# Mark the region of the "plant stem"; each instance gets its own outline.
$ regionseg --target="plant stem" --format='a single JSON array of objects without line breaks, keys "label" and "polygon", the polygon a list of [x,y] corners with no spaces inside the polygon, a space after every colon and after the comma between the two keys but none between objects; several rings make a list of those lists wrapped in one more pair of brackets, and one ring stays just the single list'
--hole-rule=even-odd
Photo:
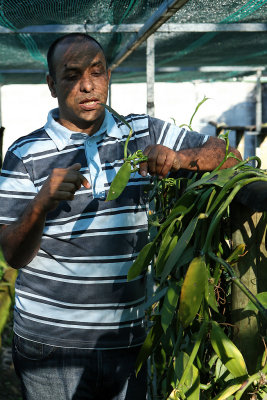
[{"label": "plant stem", "polygon": [[181,378],[177,387],[177,391],[181,391],[191,367],[193,363],[198,351],[203,337],[207,329],[207,325],[206,321],[204,321],[199,331],[195,344],[191,353],[187,364],[185,368]]},{"label": "plant stem", "polygon": [[130,131],[125,143],[124,148],[124,159],[128,158],[127,157],[128,144],[133,132],[131,128]]},{"label": "plant stem", "polygon": [[214,260],[222,265],[223,265],[230,275],[232,280],[239,288],[249,299],[257,308],[262,314],[263,315],[266,320],[267,318],[267,311],[264,307],[259,301],[256,297],[244,284],[235,274],[233,270],[229,264],[224,260],[221,258],[216,256],[213,252],[209,251],[209,256]]}]

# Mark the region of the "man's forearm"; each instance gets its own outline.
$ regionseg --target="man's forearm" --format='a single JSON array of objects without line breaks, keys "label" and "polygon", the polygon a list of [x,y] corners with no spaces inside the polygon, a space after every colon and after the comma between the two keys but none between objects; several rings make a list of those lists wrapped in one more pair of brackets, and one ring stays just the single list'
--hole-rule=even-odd
[{"label": "man's forearm", "polygon": [[7,262],[11,267],[18,269],[28,264],[36,255],[39,249],[45,221],[45,213],[41,212],[35,205],[34,199],[28,206],[22,216],[15,222],[10,225],[2,226],[0,233],[0,244]]},{"label": "man's forearm", "polygon": [[[180,168],[188,170],[197,171],[211,171],[215,169],[223,160],[225,156],[225,149],[222,148],[202,147],[203,148],[182,150],[177,153],[178,159],[180,164]],[[228,168],[234,165],[238,162],[236,159],[231,157],[223,164],[221,168]],[[237,158],[242,159],[239,153],[233,149],[232,153],[233,152]]]}]

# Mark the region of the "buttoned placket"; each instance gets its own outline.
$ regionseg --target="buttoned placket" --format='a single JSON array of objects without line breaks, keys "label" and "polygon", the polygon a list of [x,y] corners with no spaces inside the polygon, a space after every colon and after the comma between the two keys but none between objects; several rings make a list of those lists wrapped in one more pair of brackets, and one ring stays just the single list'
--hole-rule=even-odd
[{"label": "buttoned placket", "polygon": [[85,150],[86,157],[88,165],[90,177],[90,182],[92,189],[92,193],[94,198],[98,198],[105,199],[105,187],[106,175],[102,168],[100,159],[97,145],[97,141],[99,141],[99,135],[95,136],[89,136],[84,142]]}]

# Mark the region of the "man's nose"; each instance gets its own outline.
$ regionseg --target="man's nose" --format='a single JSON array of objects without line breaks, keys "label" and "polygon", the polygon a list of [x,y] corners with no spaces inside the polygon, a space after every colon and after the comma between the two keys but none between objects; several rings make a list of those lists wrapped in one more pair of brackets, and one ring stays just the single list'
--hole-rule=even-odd
[{"label": "man's nose", "polygon": [[80,83],[80,87],[81,91],[90,92],[93,88],[93,82],[92,77],[88,74],[85,73],[81,78]]}]

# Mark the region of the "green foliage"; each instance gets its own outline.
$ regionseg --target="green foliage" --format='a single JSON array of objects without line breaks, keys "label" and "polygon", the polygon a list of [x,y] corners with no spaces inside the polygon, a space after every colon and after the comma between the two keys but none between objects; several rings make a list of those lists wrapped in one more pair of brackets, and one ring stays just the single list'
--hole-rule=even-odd
[{"label": "green foliage", "polygon": [[[4,274],[6,269],[8,268],[8,264],[6,263],[1,247],[0,250],[0,281],[2,280]],[[0,287],[2,285],[4,285],[3,281],[1,284],[0,282]]]},{"label": "green foliage", "polygon": [[[236,284],[247,296],[250,301],[246,310],[258,310],[267,320],[266,299],[266,292],[255,297],[235,274],[232,267],[246,251],[244,243],[233,249],[226,227],[229,222],[229,206],[242,187],[254,181],[267,181],[267,172],[260,169],[260,160],[256,157],[238,162],[234,167],[221,170],[222,164],[230,157],[235,157],[229,150],[228,132],[222,137],[226,142],[226,152],[224,160],[214,171],[184,179],[167,178],[162,180],[154,179],[150,191],[150,201],[154,203],[154,209],[149,218],[151,230],[151,242],[145,246],[129,270],[128,279],[132,279],[145,272],[150,264],[156,288],[154,295],[147,301],[147,313],[150,324],[148,334],[139,354],[136,368],[137,374],[143,363],[150,359],[150,393],[152,400],[159,398],[163,400],[171,399],[208,400],[239,399],[251,389],[261,398],[267,398],[267,387],[264,377],[267,372],[267,365],[265,361],[253,375],[249,376],[243,356],[232,340],[232,333],[228,318],[231,312],[230,306],[231,284]],[[258,164],[256,169],[249,164],[251,160],[256,160]],[[224,293],[224,300],[220,298],[219,292]],[[190,129],[195,112],[189,123]]]},{"label": "green foliage", "polygon": [[[148,315],[153,324],[144,347],[140,352],[138,370],[148,356],[151,361],[152,380],[156,383],[150,397],[165,399],[186,399],[221,400],[234,396],[242,396],[244,392],[249,390],[251,383],[244,388],[245,383],[250,379],[244,359],[240,351],[231,339],[231,330],[228,326],[227,316],[230,312],[230,303],[226,302],[227,311],[225,316],[221,312],[223,306],[217,293],[221,288],[229,297],[231,281],[237,284],[250,300],[247,309],[258,309],[266,319],[266,293],[255,297],[235,275],[232,267],[247,250],[243,244],[233,249],[225,228],[228,223],[228,206],[242,187],[252,181],[267,181],[267,172],[250,166],[247,160],[232,168],[204,174],[199,181],[194,177],[184,182],[178,198],[174,189],[177,185],[165,183],[163,188],[162,182],[155,180],[152,195],[155,205],[151,226],[157,227],[157,232],[152,241],[143,249],[144,253],[140,255],[129,270],[129,277],[136,276],[152,262],[152,271],[157,287],[152,306],[149,302]],[[154,363],[159,354],[163,355],[162,364]],[[258,384],[257,394],[264,390],[265,383]],[[255,378],[259,380],[263,370],[259,370]],[[166,204],[164,211],[161,204]]]}]

